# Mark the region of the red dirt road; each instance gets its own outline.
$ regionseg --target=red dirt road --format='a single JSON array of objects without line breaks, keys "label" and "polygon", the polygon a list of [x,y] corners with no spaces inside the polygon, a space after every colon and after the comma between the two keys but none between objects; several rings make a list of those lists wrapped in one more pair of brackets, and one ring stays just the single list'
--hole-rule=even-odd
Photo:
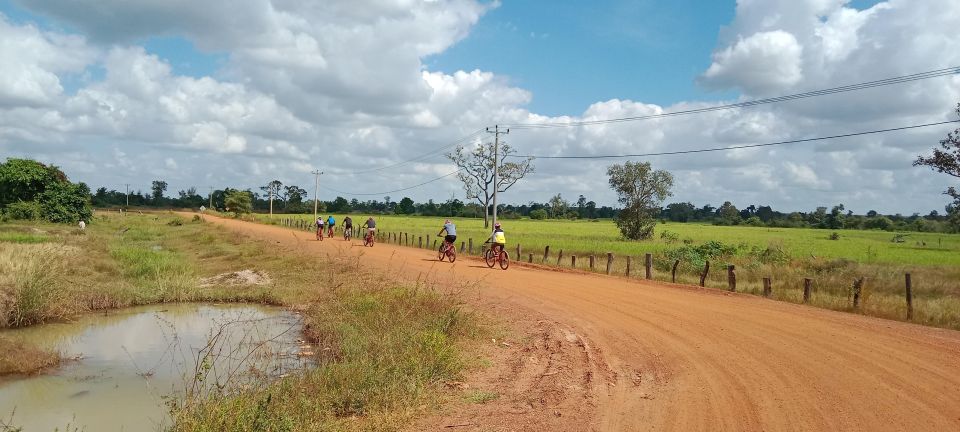
[{"label": "red dirt road", "polygon": [[[592,430],[629,431],[647,430],[660,431],[960,431],[960,332],[931,328],[767,300],[759,297],[580,273],[560,272],[516,265],[505,271],[488,269],[478,260],[460,258],[455,264],[437,262],[434,251],[383,244],[368,248],[336,238],[317,243],[312,233],[223,219],[207,219],[254,237],[310,253],[343,253],[361,255],[363,262],[412,279],[478,281],[482,295],[529,310],[563,326],[563,337],[581,347],[586,366],[570,371],[584,375],[577,385],[589,393],[583,400],[589,419],[582,419]],[[567,430],[583,430],[570,416]],[[517,422],[510,430],[529,430]],[[556,430],[545,425],[537,430]]]}]

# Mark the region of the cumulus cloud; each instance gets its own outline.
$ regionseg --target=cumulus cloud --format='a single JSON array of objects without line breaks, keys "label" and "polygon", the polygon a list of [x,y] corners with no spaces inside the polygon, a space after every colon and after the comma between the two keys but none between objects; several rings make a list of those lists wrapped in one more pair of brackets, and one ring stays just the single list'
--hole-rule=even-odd
[{"label": "cumulus cloud", "polygon": [[[36,157],[65,166],[92,184],[114,185],[140,178],[146,190],[152,175],[170,180],[172,189],[228,185],[255,187],[273,179],[309,186],[311,168],[324,167],[324,183],[339,191],[376,192],[419,183],[453,171],[441,154],[466,135],[472,145],[491,136],[471,133],[491,124],[550,123],[640,116],[721,105],[732,101],[685,101],[663,106],[628,99],[601,100],[567,116],[544,116],[526,108],[534,95],[492,71],[431,72],[421,61],[461,41],[485,12],[498,4],[463,0],[434,1],[386,0],[309,2],[252,0],[187,3],[172,1],[79,0],[71,2],[34,1],[22,5],[78,32],[41,29],[0,17],[0,149],[6,154]],[[740,100],[837,86],[960,64],[960,5],[951,0],[890,0],[860,11],[843,0],[740,0],[734,20],[723,30],[711,63],[699,78],[706,86],[741,90]],[[850,208],[901,211],[939,207],[944,180],[909,166],[913,157],[936,142],[942,131],[928,130],[801,145],[647,158],[677,175],[676,199],[702,203],[773,204],[793,211],[842,202]],[[682,117],[574,128],[516,129],[505,140],[522,154],[589,155],[661,152],[779,141],[947,119],[960,96],[959,76],[801,101]],[[611,160],[541,160],[536,175],[512,188],[507,201],[545,200],[558,191],[570,199],[581,193],[600,203],[614,204],[604,173]],[[185,36],[203,51],[225,53],[227,61],[213,77],[178,76],[167,62],[137,44],[146,37]],[[461,187],[452,180],[405,192],[416,199],[462,197]],[[64,80],[92,68],[103,70],[103,77],[87,81],[74,91],[64,90]],[[423,155],[418,162],[376,172],[355,173]],[[903,195],[897,200],[888,199],[893,190]]]}]

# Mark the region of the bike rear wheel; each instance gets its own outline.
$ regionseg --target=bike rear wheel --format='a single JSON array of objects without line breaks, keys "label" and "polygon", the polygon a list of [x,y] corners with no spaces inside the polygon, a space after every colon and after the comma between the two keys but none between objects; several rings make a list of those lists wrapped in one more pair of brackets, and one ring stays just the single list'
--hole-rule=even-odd
[{"label": "bike rear wheel", "polygon": [[453,263],[456,259],[457,257],[457,253],[455,247],[451,244],[447,252],[447,257],[449,261],[449,262]]},{"label": "bike rear wheel", "polygon": [[505,251],[501,251],[500,254],[500,258],[499,263],[500,267],[502,270],[506,270],[509,266],[509,260],[508,253]]}]

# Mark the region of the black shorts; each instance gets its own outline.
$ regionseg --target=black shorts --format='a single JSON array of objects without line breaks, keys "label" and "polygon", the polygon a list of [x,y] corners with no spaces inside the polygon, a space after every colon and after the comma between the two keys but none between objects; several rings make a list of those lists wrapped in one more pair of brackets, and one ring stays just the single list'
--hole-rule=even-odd
[{"label": "black shorts", "polygon": [[452,244],[453,242],[454,244],[458,236],[454,235],[446,235],[444,239],[445,239],[445,241]]}]

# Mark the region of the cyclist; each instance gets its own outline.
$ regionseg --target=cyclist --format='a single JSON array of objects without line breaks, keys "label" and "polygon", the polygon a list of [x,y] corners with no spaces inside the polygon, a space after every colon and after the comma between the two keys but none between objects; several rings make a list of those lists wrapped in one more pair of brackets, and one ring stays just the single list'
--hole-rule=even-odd
[{"label": "cyclist", "polygon": [[344,234],[346,235],[349,233],[352,237],[353,231],[352,222],[353,224],[353,222],[351,217],[347,216],[344,217],[343,224]]},{"label": "cyclist", "polygon": [[335,219],[332,215],[329,215],[327,220],[328,232],[327,238],[332,238],[335,226],[336,226]]},{"label": "cyclist", "polygon": [[495,224],[494,229],[488,241],[493,244],[492,249],[495,253],[499,253],[504,250],[506,242],[505,238],[505,234],[501,227],[501,225],[499,222]]},{"label": "cyclist", "polygon": [[322,217],[323,216],[318,216],[315,222],[315,223],[317,227],[317,232],[318,238],[323,236],[325,221]]},{"label": "cyclist", "polygon": [[444,222],[442,229],[438,232],[438,236],[446,232],[444,239],[445,243],[454,244],[457,238],[456,227],[448,218]]},{"label": "cyclist", "polygon": [[368,236],[372,237],[375,235],[376,229],[376,223],[373,217],[369,217],[365,223],[364,223],[363,227],[367,228],[367,232]]}]

